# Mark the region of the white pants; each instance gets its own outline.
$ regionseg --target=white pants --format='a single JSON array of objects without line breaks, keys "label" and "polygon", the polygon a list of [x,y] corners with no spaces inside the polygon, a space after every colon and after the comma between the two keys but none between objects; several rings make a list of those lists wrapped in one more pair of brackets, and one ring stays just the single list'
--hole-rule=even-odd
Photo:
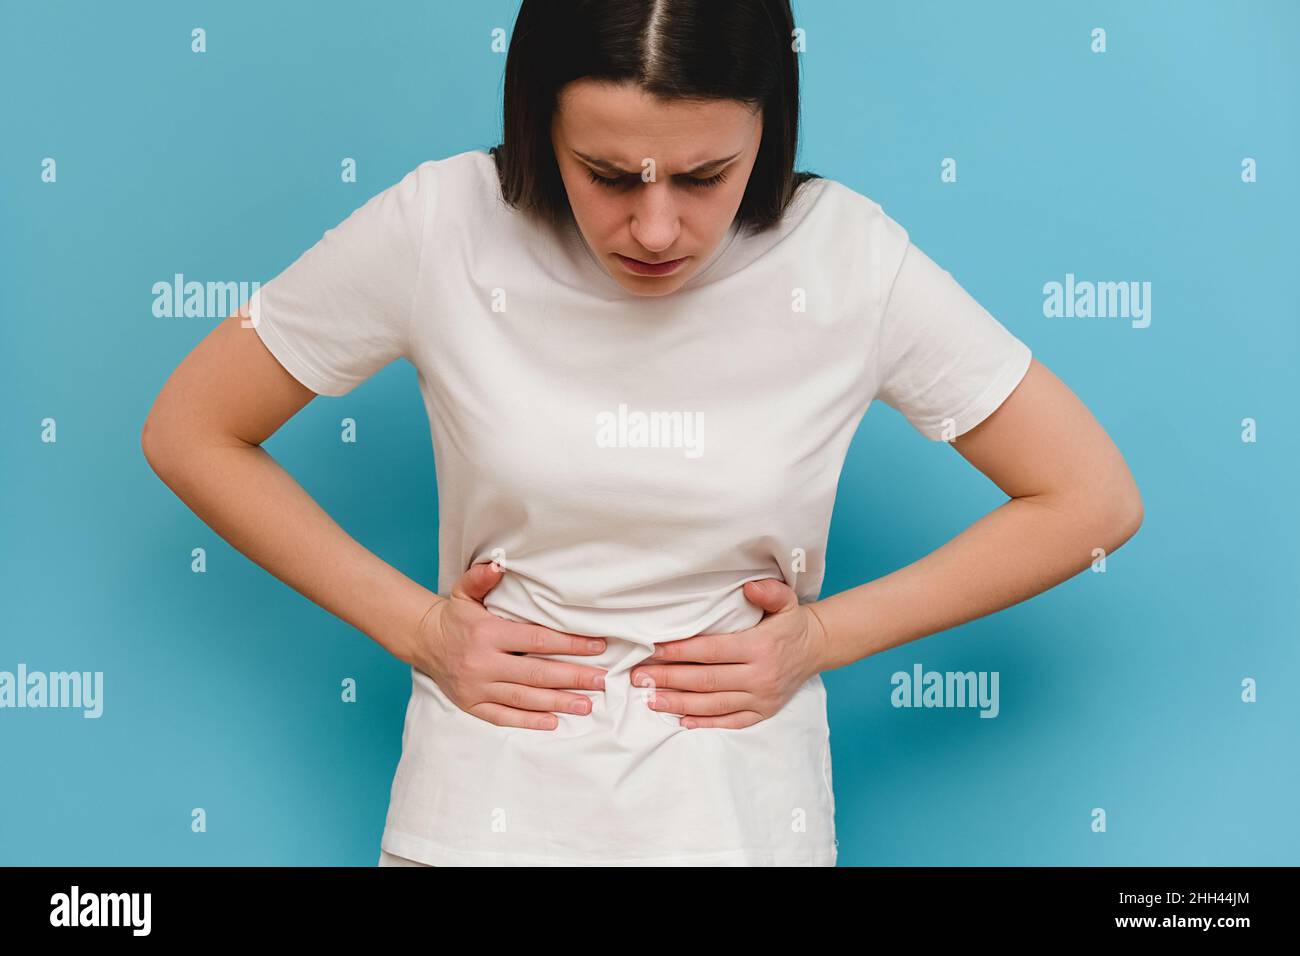
[{"label": "white pants", "polygon": [[389,853],[381,848],[381,853],[377,866],[429,866],[431,865]]}]

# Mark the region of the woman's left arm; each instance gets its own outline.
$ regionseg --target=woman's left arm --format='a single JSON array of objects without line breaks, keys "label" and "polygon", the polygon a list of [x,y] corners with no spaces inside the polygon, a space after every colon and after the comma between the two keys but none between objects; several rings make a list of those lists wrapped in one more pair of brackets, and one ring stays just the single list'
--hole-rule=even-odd
[{"label": "woman's left arm", "polygon": [[950,444],[1011,499],[923,558],[885,576],[804,606],[822,623],[816,671],[838,668],[870,655],[992,613],[1047,590],[1092,565],[1098,548],[1109,555],[1135,534],[1143,520],[1143,504],[1135,482],[1119,450],[1087,408],[1060,379],[1035,359],[1020,383],[992,414]]},{"label": "woman's left arm", "polygon": [[927,556],[886,576],[815,602],[799,604],[794,591],[778,578],[746,582],[745,597],[768,613],[758,625],[736,633],[708,633],[656,644],[654,653],[631,672],[633,686],[646,688],[646,703],[654,709],[682,716],[682,727],[745,728],[776,713],[811,676],[1005,608],[1052,587],[1091,565],[1097,548],[1109,554],[1134,535],[1143,520],[1143,506],[1132,475],[1117,448],[1085,406],[1045,367],[1033,359],[1020,383],[994,412],[951,442],[958,451],[1011,498]]}]

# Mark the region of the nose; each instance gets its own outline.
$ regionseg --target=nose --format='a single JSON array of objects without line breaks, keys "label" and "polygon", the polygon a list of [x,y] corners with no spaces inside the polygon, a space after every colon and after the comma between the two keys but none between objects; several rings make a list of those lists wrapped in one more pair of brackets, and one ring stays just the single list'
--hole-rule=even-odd
[{"label": "nose", "polygon": [[658,254],[672,247],[680,231],[680,224],[672,197],[666,183],[649,182],[643,185],[639,191],[630,226],[633,237],[648,253]]}]

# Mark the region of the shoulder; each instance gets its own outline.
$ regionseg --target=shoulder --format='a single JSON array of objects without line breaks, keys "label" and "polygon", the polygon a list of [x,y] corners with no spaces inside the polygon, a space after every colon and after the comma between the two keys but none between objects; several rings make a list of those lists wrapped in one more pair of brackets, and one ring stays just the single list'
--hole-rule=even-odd
[{"label": "shoulder", "polygon": [[441,158],[426,160],[408,173],[406,178],[414,180],[419,189],[437,200],[442,207],[473,203],[500,193],[494,159],[486,150],[474,149],[464,151]]},{"label": "shoulder", "polygon": [[420,208],[429,227],[438,230],[442,237],[449,238],[458,235],[476,235],[486,230],[500,229],[507,223],[517,218],[503,201],[495,161],[487,150],[473,149],[422,162],[403,179],[403,186],[409,201]]},{"label": "shoulder", "polygon": [[834,178],[819,177],[803,182],[788,207],[780,231],[782,235],[794,237],[801,248],[814,250],[812,254],[827,267],[846,277],[844,281],[856,282],[864,278],[878,291],[899,268],[910,241],[908,232],[873,198]]},{"label": "shoulder", "polygon": [[905,246],[909,239],[907,230],[889,215],[880,203],[873,198],[836,179],[820,177],[803,183],[791,206],[801,203],[808,208],[808,215],[825,228],[838,233],[841,241],[871,243],[892,248]]}]

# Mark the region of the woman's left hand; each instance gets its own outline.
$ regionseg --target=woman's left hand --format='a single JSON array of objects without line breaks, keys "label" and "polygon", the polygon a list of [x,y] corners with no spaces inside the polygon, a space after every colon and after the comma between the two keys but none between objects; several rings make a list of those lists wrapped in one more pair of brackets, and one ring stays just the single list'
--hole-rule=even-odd
[{"label": "woman's left hand", "polygon": [[648,688],[645,697],[653,710],[683,715],[682,727],[716,727],[738,729],[752,725],[777,713],[803,683],[822,669],[827,634],[809,605],[800,605],[793,590],[781,580],[771,578],[747,582],[743,589],[747,600],[769,613],[754,627],[735,633],[708,633],[657,644],[654,654],[631,671],[632,686]]}]

